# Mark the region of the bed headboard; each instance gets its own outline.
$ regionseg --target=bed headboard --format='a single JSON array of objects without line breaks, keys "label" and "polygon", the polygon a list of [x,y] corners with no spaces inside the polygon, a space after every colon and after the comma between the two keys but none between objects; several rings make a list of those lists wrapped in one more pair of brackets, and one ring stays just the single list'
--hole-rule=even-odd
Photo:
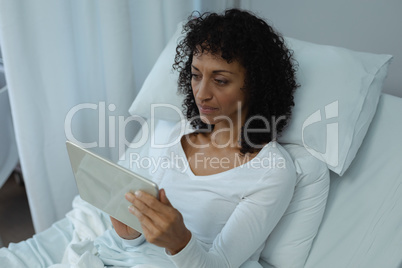
[{"label": "bed headboard", "polygon": [[250,10],[269,21],[272,25],[286,36],[293,37],[298,39],[321,44],[339,46],[360,51],[382,54],[390,54],[394,56],[393,62],[390,66],[387,78],[385,82],[383,92],[402,97],[402,49],[402,15],[402,1],[351,0],[323,1],[308,0],[304,1],[292,0],[285,1],[269,0],[241,0],[238,7]]}]

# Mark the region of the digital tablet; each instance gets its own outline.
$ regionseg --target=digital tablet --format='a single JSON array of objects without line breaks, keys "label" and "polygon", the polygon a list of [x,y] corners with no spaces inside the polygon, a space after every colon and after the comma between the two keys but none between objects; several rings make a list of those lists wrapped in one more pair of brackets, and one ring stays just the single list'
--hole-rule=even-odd
[{"label": "digital tablet", "polygon": [[132,204],[125,199],[126,192],[133,192],[140,190],[148,193],[159,199],[159,192],[157,184],[131,171],[111,162],[106,159],[87,150],[67,140],[66,145],[77,186],[81,198],[106,213],[136,230],[143,233],[139,220],[134,215],[129,212],[128,207]]}]

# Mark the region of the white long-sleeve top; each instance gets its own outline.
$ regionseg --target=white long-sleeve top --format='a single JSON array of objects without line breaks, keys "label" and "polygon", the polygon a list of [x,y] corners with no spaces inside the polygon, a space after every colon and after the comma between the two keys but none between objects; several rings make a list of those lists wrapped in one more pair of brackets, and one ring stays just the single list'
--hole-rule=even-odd
[{"label": "white long-sleeve top", "polygon": [[[197,176],[192,172],[180,142],[178,142],[167,150],[164,160],[159,162],[160,166],[153,179],[157,182],[160,188],[164,188],[172,205],[182,213],[186,227],[192,232],[192,238],[184,249],[175,255],[170,255],[161,251],[160,258],[169,259],[173,263],[172,267],[186,268],[191,267],[206,267],[210,268],[239,267],[246,262],[258,264],[260,254],[269,235],[284,213],[292,197],[296,181],[296,175],[294,166],[290,157],[283,147],[276,142],[271,142],[264,146],[254,159],[244,164],[220,173],[206,176]],[[122,241],[125,246],[138,246],[144,242],[143,235],[140,238],[132,241]],[[154,261],[157,256],[153,256]]]}]

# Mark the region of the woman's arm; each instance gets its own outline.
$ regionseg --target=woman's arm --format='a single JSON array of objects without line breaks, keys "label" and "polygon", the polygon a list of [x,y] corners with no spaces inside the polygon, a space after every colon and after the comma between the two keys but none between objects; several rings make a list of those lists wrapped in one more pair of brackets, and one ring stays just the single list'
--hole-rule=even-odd
[{"label": "woman's arm", "polygon": [[128,240],[130,240],[138,238],[141,234],[139,232],[123,223],[114,218],[110,216],[111,221],[114,228],[117,234],[122,238]]}]

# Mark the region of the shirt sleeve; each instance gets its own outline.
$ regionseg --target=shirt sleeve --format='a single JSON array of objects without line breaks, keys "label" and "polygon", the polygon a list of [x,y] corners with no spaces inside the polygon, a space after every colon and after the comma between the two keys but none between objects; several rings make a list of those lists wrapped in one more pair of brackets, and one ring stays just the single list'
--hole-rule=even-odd
[{"label": "shirt sleeve", "polygon": [[211,268],[236,267],[240,266],[259,250],[261,252],[267,238],[281,218],[289,204],[293,195],[296,179],[296,174],[293,165],[289,165],[286,169],[270,171],[246,192],[220,233],[215,239],[211,248],[207,252],[198,240],[193,236],[185,248],[177,254],[168,256],[175,264],[178,268],[185,267],[206,267]]},{"label": "shirt sleeve", "polygon": [[[145,238],[143,234],[140,235],[140,236],[134,239],[129,239],[131,240],[125,239],[120,237],[121,241],[122,239],[122,244],[125,248],[128,247],[135,247],[140,245],[145,242]],[[113,228],[114,232],[116,231]],[[115,234],[119,237],[117,234],[117,233]]]}]

